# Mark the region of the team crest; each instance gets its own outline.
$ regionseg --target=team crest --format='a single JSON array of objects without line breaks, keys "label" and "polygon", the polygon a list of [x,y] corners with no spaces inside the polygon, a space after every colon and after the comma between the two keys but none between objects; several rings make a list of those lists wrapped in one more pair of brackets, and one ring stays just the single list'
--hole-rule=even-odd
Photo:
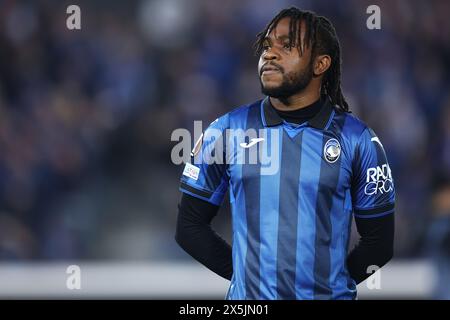
[{"label": "team crest", "polygon": [[332,138],[327,141],[324,147],[324,156],[327,161],[327,162],[332,163],[336,162],[339,158],[341,153],[341,147],[339,141],[336,139]]}]

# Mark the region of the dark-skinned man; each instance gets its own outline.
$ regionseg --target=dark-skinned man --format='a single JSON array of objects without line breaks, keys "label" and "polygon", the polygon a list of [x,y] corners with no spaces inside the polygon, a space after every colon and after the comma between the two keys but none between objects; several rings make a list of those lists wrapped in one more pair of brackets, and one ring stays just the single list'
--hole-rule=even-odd
[{"label": "dark-skinned man", "polygon": [[[341,89],[341,54],[339,41],[334,28],[329,20],[312,12],[293,7],[280,11],[257,36],[255,48],[259,58],[258,71],[264,99],[239,107],[220,117],[210,125],[196,145],[182,175],[180,189],[183,193],[179,208],[176,239],[180,246],[201,263],[231,282],[226,299],[356,299],[356,285],[369,277],[368,268],[381,267],[391,259],[393,251],[395,191],[391,171],[381,142],[370,127],[351,114]],[[232,209],[233,237],[232,248],[211,227],[211,222],[217,212],[228,189]],[[349,250],[350,232],[353,216],[361,238],[355,248]],[[227,161],[207,161],[219,154]],[[251,161],[251,151],[256,151],[257,161]],[[271,171],[267,169],[266,157],[270,159]]]}]

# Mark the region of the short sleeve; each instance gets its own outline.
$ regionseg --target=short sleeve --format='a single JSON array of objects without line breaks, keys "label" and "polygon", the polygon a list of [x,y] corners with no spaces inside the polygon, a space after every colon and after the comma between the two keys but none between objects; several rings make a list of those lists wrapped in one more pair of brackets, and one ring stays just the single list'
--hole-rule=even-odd
[{"label": "short sleeve", "polygon": [[395,195],[394,182],[383,145],[372,129],[366,128],[360,136],[357,142],[356,147],[353,165],[352,194],[353,208],[355,217],[360,218],[374,218],[394,213]]},{"label": "short sleeve", "polygon": [[180,191],[211,203],[215,205],[221,205],[228,187],[229,179],[227,172],[225,142],[226,119],[223,117],[216,120],[208,127],[195,144],[194,148],[191,153],[191,161],[186,164],[181,177]]}]

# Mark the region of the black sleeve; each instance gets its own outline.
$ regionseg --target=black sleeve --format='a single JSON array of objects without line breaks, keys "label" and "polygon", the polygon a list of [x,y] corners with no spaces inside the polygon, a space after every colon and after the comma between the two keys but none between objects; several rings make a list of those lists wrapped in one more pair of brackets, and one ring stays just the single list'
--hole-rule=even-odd
[{"label": "black sleeve", "polygon": [[178,244],[195,259],[217,274],[231,281],[232,271],[232,253],[231,246],[214,231],[211,227],[211,221],[217,214],[219,207],[207,202],[184,193],[178,207],[179,208],[175,238]]},{"label": "black sleeve", "polygon": [[347,259],[347,265],[351,277],[359,284],[372,274],[367,272],[368,267],[374,265],[380,268],[388,262],[392,258],[393,254],[394,228],[394,213],[377,218],[355,218],[357,230],[360,236],[359,242],[351,252]]}]

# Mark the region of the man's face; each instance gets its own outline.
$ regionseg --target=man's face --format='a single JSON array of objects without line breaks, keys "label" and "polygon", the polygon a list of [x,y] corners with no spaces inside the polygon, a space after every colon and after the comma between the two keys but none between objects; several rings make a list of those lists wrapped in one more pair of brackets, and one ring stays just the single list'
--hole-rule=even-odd
[{"label": "man's face", "polygon": [[[276,98],[286,98],[305,89],[310,82],[313,76],[313,67],[311,61],[311,48],[303,49],[303,56],[295,43],[293,47],[289,47],[289,24],[290,18],[283,18],[271,32],[267,35],[263,45],[263,50],[259,59],[258,70],[260,78],[262,93],[268,96]],[[301,35],[302,43],[305,33],[305,25],[302,21]]]}]

